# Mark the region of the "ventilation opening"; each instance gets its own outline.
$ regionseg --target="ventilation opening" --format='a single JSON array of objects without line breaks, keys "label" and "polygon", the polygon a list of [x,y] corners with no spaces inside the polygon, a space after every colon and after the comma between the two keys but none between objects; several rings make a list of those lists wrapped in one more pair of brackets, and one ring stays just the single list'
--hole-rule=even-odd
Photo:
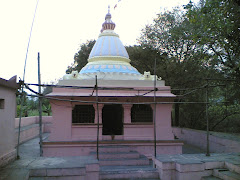
[{"label": "ventilation opening", "polygon": [[4,99],[0,99],[0,109],[4,109],[5,101]]},{"label": "ventilation opening", "polygon": [[131,109],[131,122],[153,122],[153,111],[150,105],[138,104],[134,104]]},{"label": "ventilation opening", "polygon": [[73,124],[84,123],[94,123],[95,113],[95,111],[93,105],[76,105],[72,111],[72,122]]}]

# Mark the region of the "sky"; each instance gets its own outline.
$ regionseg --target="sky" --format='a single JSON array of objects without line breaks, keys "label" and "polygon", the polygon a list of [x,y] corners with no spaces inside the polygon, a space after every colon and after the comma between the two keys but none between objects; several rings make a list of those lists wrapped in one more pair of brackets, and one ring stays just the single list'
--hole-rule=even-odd
[{"label": "sky", "polygon": [[[0,0],[0,78],[9,79],[13,76],[17,75],[17,77],[23,79],[24,63],[27,55],[27,60],[25,74],[25,82],[30,83],[38,83],[37,68],[37,54],[40,53],[41,67],[40,65],[42,83],[49,83],[54,82],[63,77],[68,66],[74,62],[74,54],[78,52],[80,45],[88,40],[97,39],[101,29],[102,24],[105,20],[105,16],[108,11],[108,5],[110,5],[110,12],[112,15],[112,20],[116,25],[115,31],[119,36],[124,45],[133,45],[137,44],[136,39],[140,37],[141,30],[147,24],[151,24],[157,13],[167,10],[171,10],[172,7],[186,5],[190,0],[102,0],[39,0],[29,46],[27,54],[27,47],[32,23],[37,0]],[[115,3],[118,6],[114,9]]]}]

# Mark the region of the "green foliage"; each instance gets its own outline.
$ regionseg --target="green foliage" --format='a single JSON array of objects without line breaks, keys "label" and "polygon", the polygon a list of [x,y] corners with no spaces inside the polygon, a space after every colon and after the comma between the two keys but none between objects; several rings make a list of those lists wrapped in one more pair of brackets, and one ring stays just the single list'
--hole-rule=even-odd
[{"label": "green foliage", "polygon": [[80,49],[74,56],[74,64],[73,64],[67,68],[66,73],[68,74],[72,72],[73,71],[79,71],[86,65],[88,61],[87,61],[89,57],[89,55],[96,41],[94,40],[89,40],[91,41],[87,41],[87,42],[80,45]]},{"label": "green foliage", "polygon": [[[21,116],[20,115],[21,107],[22,109],[22,117],[37,116],[39,115],[39,103],[37,98],[33,97],[28,97],[26,92],[24,90],[23,95],[23,99],[22,108],[21,105],[21,97],[19,94],[16,99],[17,103],[17,117]],[[42,115],[45,116],[50,116],[51,114],[51,106],[49,100],[45,98],[43,98],[42,103],[42,111],[43,111]],[[44,92],[48,92],[50,90],[46,90],[46,88],[45,87]]]},{"label": "green foliage", "polygon": [[187,11],[187,16],[191,24],[195,29],[192,37],[194,41],[201,45],[207,50],[206,53],[211,53],[213,58],[210,60],[211,64],[221,69],[225,77],[234,78],[240,82],[240,53],[239,49],[240,43],[240,31],[239,27],[240,21],[240,5],[239,1],[235,0],[202,0],[199,5],[193,5],[191,2],[185,7]]}]

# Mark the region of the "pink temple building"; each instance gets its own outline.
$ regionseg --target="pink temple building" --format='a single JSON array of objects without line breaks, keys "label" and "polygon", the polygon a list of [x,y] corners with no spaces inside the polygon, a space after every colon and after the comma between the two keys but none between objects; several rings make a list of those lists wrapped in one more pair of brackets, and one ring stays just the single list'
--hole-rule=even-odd
[{"label": "pink temple building", "polygon": [[[71,156],[88,155],[92,152],[96,152],[97,148],[97,144],[100,146],[122,145],[127,146],[131,149],[150,157],[154,154],[154,140],[156,140],[156,150],[157,154],[178,154],[182,153],[182,147],[183,143],[174,139],[171,124],[171,117],[172,103],[175,97],[169,86],[165,86],[165,82],[156,76],[156,108],[155,119],[156,135],[154,135],[154,76],[147,72],[140,74],[136,68],[131,66],[129,56],[118,35],[114,32],[115,24],[111,19],[111,14],[108,12],[103,23],[101,32],[89,56],[88,63],[82,68],[80,72],[72,72],[72,74],[67,74],[59,81],[58,85],[63,87],[54,87],[52,93],[48,95],[51,99],[53,123],[50,135],[43,143],[43,156]],[[98,90],[95,89],[97,81]],[[98,104],[96,98],[97,96]]]}]

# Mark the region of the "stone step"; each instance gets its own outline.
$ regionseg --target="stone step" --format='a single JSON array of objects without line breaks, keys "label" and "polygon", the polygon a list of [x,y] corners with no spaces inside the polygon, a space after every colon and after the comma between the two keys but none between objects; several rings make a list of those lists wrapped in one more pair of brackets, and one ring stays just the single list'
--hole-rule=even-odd
[{"label": "stone step", "polygon": [[100,179],[103,180],[111,179],[120,180],[125,180],[129,179],[133,180],[142,179],[148,180],[153,179],[159,179],[159,175],[158,170],[149,165],[147,166],[102,166],[100,169]]},{"label": "stone step", "polygon": [[205,176],[200,179],[202,180],[222,180],[220,178],[213,176]]},{"label": "stone step", "polygon": [[108,146],[100,146],[99,148],[99,152],[130,152],[130,147],[128,146],[121,145],[123,146],[113,145],[112,146],[110,145]]},{"label": "stone step", "polygon": [[85,180],[85,176],[61,176],[63,177],[55,176],[57,177],[51,176],[53,177],[31,177],[27,180]]},{"label": "stone step", "polygon": [[100,166],[120,166],[124,165],[129,166],[134,165],[132,166],[139,165],[149,165],[149,159],[147,157],[140,155],[140,157],[138,158],[130,158],[114,159],[100,159],[99,162]]},{"label": "stone step", "polygon": [[213,175],[220,178],[220,179],[227,180],[240,180],[240,174],[233,172],[232,172],[227,169],[214,169]]},{"label": "stone step", "polygon": [[61,167],[63,168],[56,168],[40,169],[31,169],[29,175],[31,177],[46,177],[44,178],[51,177],[63,177],[72,176],[76,176],[80,177],[81,176],[85,176],[86,174],[86,169],[85,167],[81,167],[77,168],[76,167],[72,168],[67,168]]},{"label": "stone step", "polygon": [[[100,152],[99,155],[99,159],[115,159],[130,158],[139,158],[140,154],[136,151],[131,151],[129,152]],[[97,157],[97,153],[95,152],[91,152],[90,155],[95,155],[93,156]]]},{"label": "stone step", "polygon": [[230,170],[230,171],[235,172],[239,174],[240,174],[240,162],[239,162],[236,164],[228,162],[225,162],[225,167]]},{"label": "stone step", "polygon": [[[121,179],[118,178],[113,180],[161,180],[158,178],[124,178],[126,179],[120,178]],[[104,179],[102,180],[106,180],[108,179]]]},{"label": "stone step", "polygon": [[6,168],[8,169],[2,169],[0,172],[0,180],[14,180],[19,179],[24,180],[28,180],[29,176],[29,170],[27,169],[21,168],[17,169],[13,168],[13,169],[8,168],[10,169]]}]

